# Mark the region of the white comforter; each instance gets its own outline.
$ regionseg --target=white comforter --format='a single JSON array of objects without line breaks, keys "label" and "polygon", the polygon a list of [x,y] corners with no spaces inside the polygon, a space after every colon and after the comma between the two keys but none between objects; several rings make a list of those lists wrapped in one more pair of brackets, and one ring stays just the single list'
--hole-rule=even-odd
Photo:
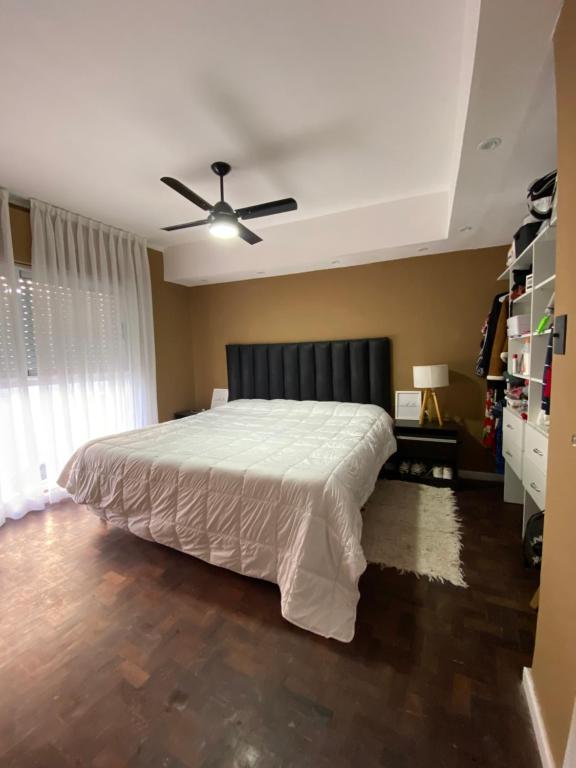
[{"label": "white comforter", "polygon": [[350,642],[354,633],[359,578],[367,566],[361,546],[361,508],[372,492],[381,466],[396,449],[390,416],[378,406],[344,403],[277,400],[236,400],[224,406],[183,419],[92,441],[75,452],[62,473],[58,483],[71,492],[76,502],[90,505],[101,517],[136,534],[238,572],[277,583],[280,587],[282,616],[298,626],[327,637]]}]

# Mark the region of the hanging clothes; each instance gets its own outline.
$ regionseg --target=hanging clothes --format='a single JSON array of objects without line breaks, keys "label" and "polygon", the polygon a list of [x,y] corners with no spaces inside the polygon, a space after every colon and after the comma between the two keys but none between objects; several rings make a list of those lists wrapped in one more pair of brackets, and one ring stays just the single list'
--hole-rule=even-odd
[{"label": "hanging clothes", "polygon": [[495,335],[499,322],[502,307],[500,299],[508,294],[502,293],[494,297],[491,309],[482,327],[482,338],[478,357],[475,369],[477,375],[484,378],[488,375]]},{"label": "hanging clothes", "polygon": [[493,410],[495,403],[496,388],[489,387],[486,393],[484,417],[482,439],[483,445],[493,451],[495,448],[496,442],[496,420],[493,414]]},{"label": "hanging clothes", "polygon": [[505,468],[505,462],[503,452],[503,417],[504,401],[499,398],[493,409],[493,414],[496,424],[495,433],[495,442],[494,453],[496,465],[496,470],[498,474],[504,474]]},{"label": "hanging clothes", "polygon": [[504,470],[504,460],[502,450],[502,439],[503,409],[505,402],[505,381],[491,383],[487,390],[485,404],[485,412],[482,439],[483,445],[493,453],[495,458],[497,472],[501,474]]},{"label": "hanging clothes", "polygon": [[494,334],[487,377],[489,380],[502,380],[506,364],[502,358],[503,353],[507,352],[508,348],[507,322],[509,311],[509,300],[506,294],[503,300],[499,300],[500,304],[500,310]]},{"label": "hanging clothes", "polygon": [[550,404],[551,394],[552,372],[553,346],[553,326],[551,326],[546,351],[543,375],[543,382],[542,393],[541,408],[548,416],[550,413]]}]

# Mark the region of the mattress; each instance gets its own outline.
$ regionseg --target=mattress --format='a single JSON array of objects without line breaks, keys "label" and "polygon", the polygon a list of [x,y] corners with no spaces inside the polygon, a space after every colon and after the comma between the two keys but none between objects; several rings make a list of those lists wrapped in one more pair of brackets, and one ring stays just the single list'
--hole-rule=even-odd
[{"label": "mattress", "polygon": [[396,448],[390,416],[379,406],[347,403],[277,400],[238,400],[187,418],[91,441],[76,451],[60,475],[59,484],[68,489],[77,503],[89,505],[100,517],[135,534],[237,572],[277,583],[280,589],[282,614],[286,620],[315,633],[346,642],[354,636],[356,608],[359,599],[358,580],[367,566],[361,546],[361,508],[373,491],[380,468]]}]

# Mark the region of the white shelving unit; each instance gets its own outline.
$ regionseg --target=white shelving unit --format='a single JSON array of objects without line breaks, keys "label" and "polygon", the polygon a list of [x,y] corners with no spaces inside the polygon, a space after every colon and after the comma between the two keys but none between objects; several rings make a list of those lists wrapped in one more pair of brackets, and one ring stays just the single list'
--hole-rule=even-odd
[{"label": "white shelving unit", "polygon": [[500,276],[498,280],[507,280],[510,293],[513,287],[513,270],[533,268],[533,287],[523,295],[510,303],[510,315],[530,314],[530,332],[514,338],[509,338],[508,353],[508,366],[511,373],[513,355],[529,354],[529,365],[517,378],[524,379],[528,386],[528,401],[527,420],[510,408],[505,408],[503,423],[503,449],[505,464],[504,499],[509,502],[523,504],[523,533],[530,515],[545,509],[548,441],[548,430],[536,423],[540,411],[546,350],[551,330],[538,334],[536,329],[555,290],[556,222],[554,218],[549,226],[540,231],[536,238]]}]

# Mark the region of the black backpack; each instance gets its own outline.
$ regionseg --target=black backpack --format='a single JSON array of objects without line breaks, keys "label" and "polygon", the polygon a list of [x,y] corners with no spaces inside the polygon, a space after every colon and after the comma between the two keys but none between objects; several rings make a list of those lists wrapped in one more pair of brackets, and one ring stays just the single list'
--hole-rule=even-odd
[{"label": "black backpack", "polygon": [[551,218],[553,206],[553,201],[556,190],[557,172],[555,170],[536,180],[528,187],[527,196],[527,202],[530,213],[534,218],[542,221]]},{"label": "black backpack", "polygon": [[526,567],[528,567],[540,569],[542,557],[543,539],[544,513],[535,513],[528,520],[524,536],[524,560]]}]

